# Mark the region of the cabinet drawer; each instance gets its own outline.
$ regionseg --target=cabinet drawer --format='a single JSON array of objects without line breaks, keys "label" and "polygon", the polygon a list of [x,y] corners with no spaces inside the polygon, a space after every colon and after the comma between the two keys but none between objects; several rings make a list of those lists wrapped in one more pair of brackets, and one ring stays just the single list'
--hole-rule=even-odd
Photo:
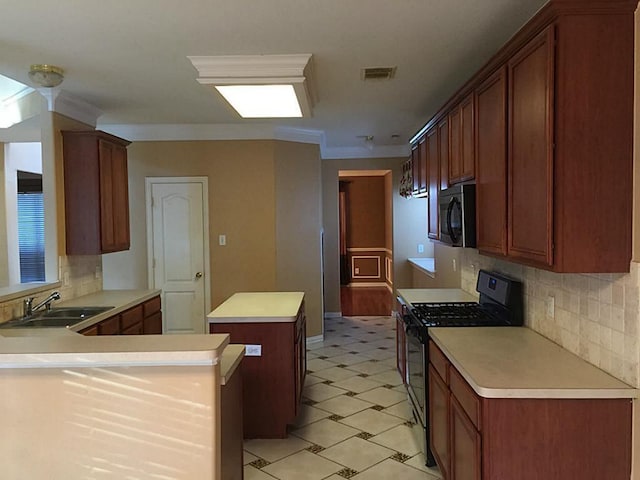
[{"label": "cabinet drawer", "polygon": [[481,416],[481,400],[478,396],[454,367],[449,370],[449,385],[453,396],[455,397],[462,408],[477,429],[481,430],[480,420]]},{"label": "cabinet drawer", "polygon": [[443,380],[448,385],[449,381],[448,374],[449,366],[449,362],[444,355],[436,345],[431,341],[429,343],[429,361],[433,366]]},{"label": "cabinet drawer", "polygon": [[149,316],[145,316],[143,323],[143,334],[162,334],[162,312],[157,312]]},{"label": "cabinet drawer", "polygon": [[127,328],[122,330],[121,334],[124,335],[142,335],[143,333],[143,322],[139,322],[137,323],[132,325]]},{"label": "cabinet drawer", "polygon": [[138,305],[126,311],[121,314],[121,328],[123,331],[128,328],[137,323],[141,322],[143,319],[143,310],[142,305]]},{"label": "cabinet drawer", "polygon": [[119,317],[121,316],[116,315],[99,323],[98,328],[98,335],[118,335],[120,332]]},{"label": "cabinet drawer", "polygon": [[146,301],[143,305],[143,314],[145,318],[161,310],[161,300],[159,296],[158,296]]}]

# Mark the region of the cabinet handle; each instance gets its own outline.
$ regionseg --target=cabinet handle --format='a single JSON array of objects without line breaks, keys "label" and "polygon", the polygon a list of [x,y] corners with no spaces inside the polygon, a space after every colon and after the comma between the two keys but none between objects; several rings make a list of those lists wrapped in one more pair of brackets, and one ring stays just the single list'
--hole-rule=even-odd
[{"label": "cabinet handle", "polygon": [[203,276],[202,272],[198,272],[195,274],[195,278],[198,279],[202,277]]}]

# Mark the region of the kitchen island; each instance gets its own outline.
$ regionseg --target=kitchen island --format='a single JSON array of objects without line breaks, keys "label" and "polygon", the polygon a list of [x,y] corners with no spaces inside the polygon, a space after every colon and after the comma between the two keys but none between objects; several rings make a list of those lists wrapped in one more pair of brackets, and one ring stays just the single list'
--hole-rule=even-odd
[{"label": "kitchen island", "polygon": [[221,458],[220,421],[220,358],[229,341],[228,335],[189,335],[105,336],[87,337],[69,332],[57,334],[54,329],[44,329],[34,336],[0,337],[0,429],[3,433],[0,443],[1,478],[41,480],[55,478],[163,478],[186,479],[201,478],[220,479]]},{"label": "kitchen island", "polygon": [[474,478],[486,480],[513,478],[524,480],[606,479],[625,480],[630,479],[631,461],[632,400],[638,397],[638,391],[525,327],[431,328],[429,332],[429,409],[431,445],[445,480],[449,478]]},{"label": "kitchen island", "polygon": [[287,425],[293,422],[298,413],[306,371],[306,322],[303,292],[241,292],[233,295],[208,315],[210,333],[228,333],[232,343],[245,345],[246,353],[242,368],[243,388],[243,417],[245,438],[285,438],[287,434]]}]

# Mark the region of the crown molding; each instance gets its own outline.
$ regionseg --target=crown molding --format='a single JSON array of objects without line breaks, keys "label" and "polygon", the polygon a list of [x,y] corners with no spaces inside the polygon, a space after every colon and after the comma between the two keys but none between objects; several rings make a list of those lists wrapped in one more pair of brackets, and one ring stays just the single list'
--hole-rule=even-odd
[{"label": "crown molding", "polygon": [[385,146],[375,146],[371,149],[364,147],[327,147],[325,133],[321,130],[281,127],[257,123],[255,124],[142,124],[138,125],[126,124],[100,124],[99,128],[108,133],[133,141],[203,141],[244,140],[278,140],[319,145],[321,158],[326,159],[383,158],[394,157],[406,157],[409,153],[409,145]]},{"label": "crown molding", "polygon": [[101,110],[88,102],[66,91],[56,87],[57,88],[38,88],[37,91],[47,100],[47,110],[61,114],[91,126],[95,127],[97,123],[97,119],[104,113]]}]

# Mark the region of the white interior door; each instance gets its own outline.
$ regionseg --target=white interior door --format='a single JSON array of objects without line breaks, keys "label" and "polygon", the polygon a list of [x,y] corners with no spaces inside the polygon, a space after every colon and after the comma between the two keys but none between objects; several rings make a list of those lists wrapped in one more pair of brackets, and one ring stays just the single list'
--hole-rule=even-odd
[{"label": "white interior door", "polygon": [[202,181],[180,181],[176,179],[147,179],[147,195],[151,208],[151,262],[150,282],[154,288],[162,288],[163,333],[205,333],[206,320],[205,311],[207,301],[206,288],[206,266],[208,262],[206,252],[206,183]]}]

